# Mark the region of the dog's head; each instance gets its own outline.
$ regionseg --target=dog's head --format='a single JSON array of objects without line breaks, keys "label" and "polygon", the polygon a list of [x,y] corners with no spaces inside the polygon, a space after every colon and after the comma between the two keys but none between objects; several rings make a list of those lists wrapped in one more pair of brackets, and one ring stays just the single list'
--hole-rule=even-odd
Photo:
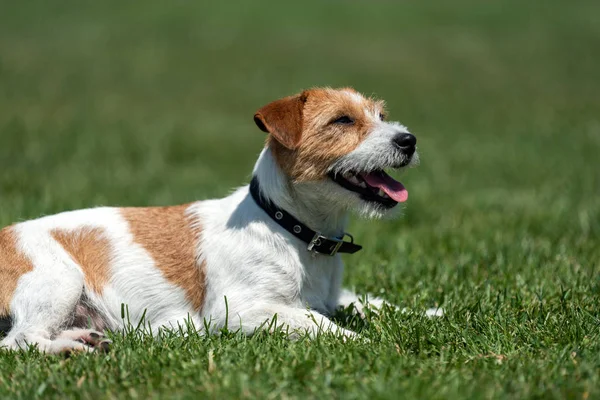
[{"label": "dog's head", "polygon": [[277,163],[294,185],[312,191],[324,200],[371,217],[382,216],[399,203],[407,200],[408,193],[402,184],[388,175],[384,170],[405,168],[416,163],[416,139],[402,124],[387,121],[383,101],[366,98],[351,88],[340,89],[317,88],[275,101],[259,109],[253,119],[262,131],[269,133],[268,144]]}]

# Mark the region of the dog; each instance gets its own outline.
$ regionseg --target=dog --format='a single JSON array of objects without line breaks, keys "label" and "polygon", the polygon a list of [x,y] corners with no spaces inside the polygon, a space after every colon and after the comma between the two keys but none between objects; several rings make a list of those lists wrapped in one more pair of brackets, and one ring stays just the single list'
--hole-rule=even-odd
[{"label": "dog", "polygon": [[[416,139],[403,124],[387,121],[383,101],[368,98],[352,89],[314,88],[273,102],[259,109],[253,118],[257,126],[267,134],[266,144],[253,169],[252,182],[226,197],[177,206],[138,208],[95,208],[66,212],[12,225],[0,230],[0,316],[11,325],[0,347],[14,350],[32,345],[47,353],[104,350],[110,347],[104,331],[123,329],[125,304],[129,321],[146,321],[155,335],[161,329],[192,325],[213,334],[226,326],[249,335],[275,321],[290,333],[314,336],[325,330],[350,339],[357,335],[328,319],[338,308],[353,305],[360,314],[365,310],[357,295],[341,288],[343,268],[340,253],[354,253],[361,248],[345,230],[351,212],[370,219],[398,214],[398,204],[407,201],[408,193],[404,186],[386,173],[386,169],[404,169],[417,163]],[[380,298],[371,298],[370,303],[375,309],[384,303]]]}]

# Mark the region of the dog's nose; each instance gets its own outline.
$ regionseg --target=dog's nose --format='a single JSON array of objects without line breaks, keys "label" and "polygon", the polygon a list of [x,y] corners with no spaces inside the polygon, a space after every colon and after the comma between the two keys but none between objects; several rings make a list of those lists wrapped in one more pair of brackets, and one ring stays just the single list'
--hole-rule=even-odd
[{"label": "dog's nose", "polygon": [[402,134],[397,134],[393,139],[394,143],[399,147],[404,149],[405,148],[409,148],[413,147],[414,148],[416,146],[417,140],[415,136],[409,133],[400,133]]}]

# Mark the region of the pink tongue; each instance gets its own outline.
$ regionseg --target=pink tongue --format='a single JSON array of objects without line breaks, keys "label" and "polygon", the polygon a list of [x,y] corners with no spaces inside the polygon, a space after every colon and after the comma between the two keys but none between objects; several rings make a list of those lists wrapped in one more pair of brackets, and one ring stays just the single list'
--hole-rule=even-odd
[{"label": "pink tongue", "polygon": [[403,184],[395,180],[390,176],[383,171],[361,175],[368,185],[374,187],[378,188],[382,190],[391,198],[397,202],[405,202],[408,198],[408,192],[403,185]]}]

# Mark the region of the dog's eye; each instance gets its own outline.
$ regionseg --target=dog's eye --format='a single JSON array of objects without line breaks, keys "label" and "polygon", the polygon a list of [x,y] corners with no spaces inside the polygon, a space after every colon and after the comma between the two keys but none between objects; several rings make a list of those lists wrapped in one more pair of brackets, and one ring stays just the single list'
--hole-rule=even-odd
[{"label": "dog's eye", "polygon": [[384,113],[380,113],[379,115],[379,119],[382,121],[384,121],[386,116],[385,115]]},{"label": "dog's eye", "polygon": [[342,116],[331,122],[334,124],[353,124],[354,122],[354,120],[348,116]]}]

